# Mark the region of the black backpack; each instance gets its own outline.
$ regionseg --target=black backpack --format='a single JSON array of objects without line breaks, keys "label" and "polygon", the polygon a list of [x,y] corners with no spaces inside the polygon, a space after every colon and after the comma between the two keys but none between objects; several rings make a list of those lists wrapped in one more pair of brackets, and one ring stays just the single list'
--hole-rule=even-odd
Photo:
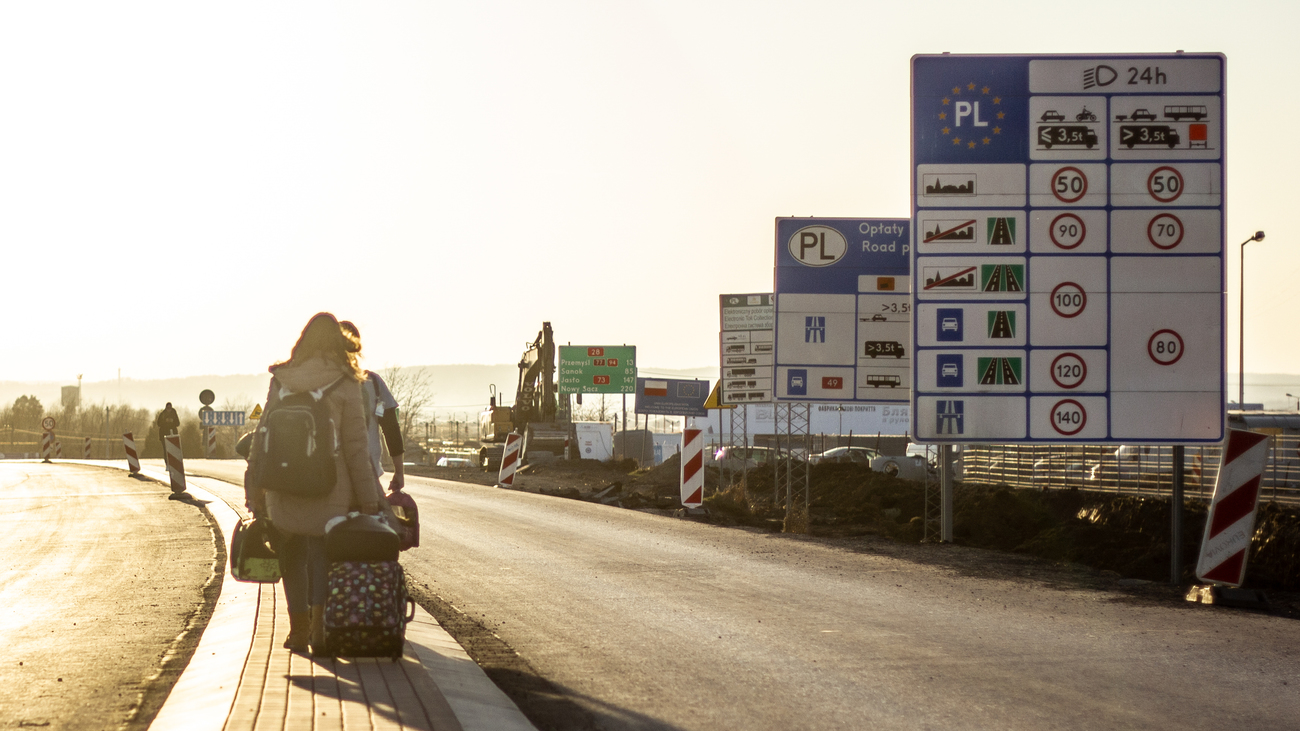
[{"label": "black backpack", "polygon": [[258,454],[258,484],[262,489],[303,497],[321,497],[331,492],[337,479],[335,459],[339,446],[338,429],[324,400],[325,395],[344,379],[341,378],[315,391],[285,394],[262,414],[254,444]]}]

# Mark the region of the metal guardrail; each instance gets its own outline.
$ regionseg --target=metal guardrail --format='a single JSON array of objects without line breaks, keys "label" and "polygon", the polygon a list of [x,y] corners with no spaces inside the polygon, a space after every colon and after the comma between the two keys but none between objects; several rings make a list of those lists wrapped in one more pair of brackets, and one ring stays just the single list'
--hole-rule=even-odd
[{"label": "metal guardrail", "polygon": [[[1173,467],[1173,446],[1033,446],[980,444],[965,446],[962,453],[962,481],[970,484],[1005,485],[1017,488],[1044,489],[1079,489],[1149,496],[1169,495],[1172,489]],[[1260,500],[1300,505],[1300,435],[1273,436],[1269,458],[1261,484]],[[1211,498],[1220,458],[1219,446],[1189,447],[1184,449],[1185,495],[1190,498],[1207,500]]]}]

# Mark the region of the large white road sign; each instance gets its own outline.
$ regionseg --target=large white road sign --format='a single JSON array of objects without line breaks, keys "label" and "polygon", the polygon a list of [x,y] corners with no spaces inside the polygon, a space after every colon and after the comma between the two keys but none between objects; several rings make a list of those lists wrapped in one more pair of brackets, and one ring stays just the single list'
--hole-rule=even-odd
[{"label": "large white road sign", "polygon": [[912,317],[908,270],[910,241],[908,219],[777,218],[776,223],[775,281],[776,285],[776,363],[775,396],[777,400],[847,403],[860,402],[902,405],[908,403],[912,369],[909,337]]},{"label": "large white road sign", "polygon": [[913,173],[912,343],[913,429],[919,441],[1217,443],[1224,435],[1224,56],[1215,54],[1113,56],[915,56],[912,65]]}]

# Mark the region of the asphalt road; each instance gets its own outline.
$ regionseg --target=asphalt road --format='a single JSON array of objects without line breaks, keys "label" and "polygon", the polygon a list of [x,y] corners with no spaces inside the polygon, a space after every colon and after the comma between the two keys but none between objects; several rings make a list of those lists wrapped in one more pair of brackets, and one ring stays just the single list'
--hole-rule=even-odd
[{"label": "asphalt road", "polygon": [[154,482],[131,479],[123,471],[64,464],[0,461],[0,556],[5,557],[0,590],[0,728],[105,729],[141,727],[164,697],[181,665],[164,657],[170,651],[183,653],[198,636],[185,630],[193,618],[202,621],[203,588],[213,574],[214,544],[207,519],[196,505],[167,499],[169,488]]},{"label": "asphalt road", "polygon": [[[994,554],[959,547],[896,546],[871,540],[825,541],[740,530],[556,498],[423,478],[408,478],[424,523],[423,545],[402,557],[410,576],[488,627],[606,729],[1146,729],[1295,728],[1300,718],[1300,623],[1243,611],[1141,599],[1024,562],[1026,577],[1001,577],[978,570],[982,561],[1003,561]],[[242,463],[192,463],[190,469],[237,478]]]}]

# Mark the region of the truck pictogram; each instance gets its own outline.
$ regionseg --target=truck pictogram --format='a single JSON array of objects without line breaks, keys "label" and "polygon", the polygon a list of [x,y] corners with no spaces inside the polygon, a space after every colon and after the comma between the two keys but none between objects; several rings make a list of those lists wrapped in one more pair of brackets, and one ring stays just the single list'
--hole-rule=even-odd
[{"label": "truck pictogram", "polygon": [[1084,146],[1089,150],[1098,144],[1099,139],[1095,131],[1089,127],[1082,125],[1047,125],[1038,127],[1038,144],[1050,150],[1053,146]]},{"label": "truck pictogram", "polygon": [[1166,125],[1121,125],[1120,130],[1120,144],[1125,145],[1128,149],[1132,149],[1136,146],[1163,145],[1171,149],[1181,144],[1181,137],[1175,129]]},{"label": "truck pictogram", "polygon": [[904,356],[905,350],[903,345],[895,341],[865,341],[864,346],[864,354],[874,359],[878,356],[893,356],[900,359]]}]

